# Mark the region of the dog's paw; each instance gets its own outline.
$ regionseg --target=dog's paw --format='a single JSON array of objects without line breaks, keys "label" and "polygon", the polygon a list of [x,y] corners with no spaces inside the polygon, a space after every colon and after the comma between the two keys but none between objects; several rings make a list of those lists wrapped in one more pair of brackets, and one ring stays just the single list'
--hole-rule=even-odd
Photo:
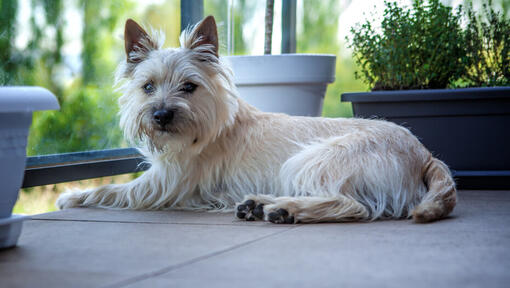
[{"label": "dog's paw", "polygon": [[55,204],[55,206],[61,210],[64,209],[75,207],[79,207],[83,203],[82,196],[83,192],[72,191],[68,191],[59,195],[59,196]]},{"label": "dog's paw", "polygon": [[263,211],[264,204],[262,203],[258,203],[251,199],[248,199],[242,203],[238,204],[236,208],[236,217],[240,219],[245,219],[246,221],[263,220],[264,218],[264,209]]},{"label": "dog's paw", "polygon": [[272,223],[277,224],[292,224],[296,223],[295,221],[295,217],[288,212],[288,210],[282,208],[278,208],[275,210],[270,207],[266,207],[267,209],[266,213],[267,215],[266,220]]}]

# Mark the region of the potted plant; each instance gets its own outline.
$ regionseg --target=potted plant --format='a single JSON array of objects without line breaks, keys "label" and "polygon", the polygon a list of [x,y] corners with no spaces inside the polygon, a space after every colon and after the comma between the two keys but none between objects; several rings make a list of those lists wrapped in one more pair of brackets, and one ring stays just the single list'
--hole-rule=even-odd
[{"label": "potted plant", "polygon": [[19,190],[22,183],[25,167],[27,138],[32,119],[32,111],[41,110],[50,110],[59,109],[59,105],[55,96],[46,89],[37,87],[0,87],[0,182],[3,186],[0,190],[0,248],[12,247],[16,244],[21,231],[22,222],[26,217],[12,214],[12,209],[17,199]]},{"label": "potted plant", "polygon": [[235,82],[241,98],[263,111],[268,112],[279,112],[292,115],[309,116],[320,116],[322,112],[322,106],[326,90],[328,84],[334,82],[336,57],[333,55],[293,54],[271,55],[271,46],[274,0],[268,0],[266,4],[265,31],[265,50],[263,56],[231,56],[225,57],[230,63],[234,72]]},{"label": "potted plant", "polygon": [[[372,92],[342,94],[342,101],[352,102],[354,115],[358,117],[386,119],[409,128],[433,154],[446,162],[457,176],[469,175],[474,177],[490,175],[510,177],[510,65],[510,23],[504,14],[494,12],[490,2],[483,7],[483,17],[475,14],[470,4],[464,12],[462,8],[456,11],[437,0],[422,1],[416,0],[411,9],[399,7],[396,3],[387,2],[380,32],[376,32],[374,25],[369,21],[351,30],[353,37],[349,40],[361,72],[356,76],[362,78],[372,87]],[[467,25],[461,26],[461,19],[467,19]]]}]

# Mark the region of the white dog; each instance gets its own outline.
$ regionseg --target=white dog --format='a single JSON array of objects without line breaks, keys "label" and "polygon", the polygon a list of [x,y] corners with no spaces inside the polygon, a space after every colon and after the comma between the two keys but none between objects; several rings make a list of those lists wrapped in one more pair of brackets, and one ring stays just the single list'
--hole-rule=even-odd
[{"label": "white dog", "polygon": [[62,194],[57,201],[57,207],[64,208],[82,206],[135,209],[212,209],[231,210],[237,203],[236,212],[238,218],[249,220],[266,220],[277,223],[371,220],[383,218],[412,218],[417,222],[429,222],[445,217],[453,210],[456,203],[456,187],[449,170],[444,163],[434,157],[407,129],[388,122],[362,119],[338,119],[299,117],[261,112],[238,97],[231,71],[218,55],[218,40],[214,18],[209,16],[191,30],[182,33],[180,48],[161,49],[162,37],[149,36],[135,21],[127,20],[125,28],[125,48],[128,59],[118,67],[117,80],[123,93],[120,99],[120,122],[127,138],[137,144],[151,166],[144,174],[129,183],[109,185],[85,191],[73,191]]}]

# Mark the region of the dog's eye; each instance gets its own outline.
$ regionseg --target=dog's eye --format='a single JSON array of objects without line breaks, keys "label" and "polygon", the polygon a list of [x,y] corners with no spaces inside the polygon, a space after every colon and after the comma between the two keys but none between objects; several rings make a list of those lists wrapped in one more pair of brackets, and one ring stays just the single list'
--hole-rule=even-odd
[{"label": "dog's eye", "polygon": [[188,93],[193,93],[197,87],[197,85],[193,83],[189,82],[186,82],[182,87],[180,90],[180,91]]},{"label": "dog's eye", "polygon": [[150,94],[154,92],[155,88],[152,82],[153,81],[151,81],[144,84],[143,88],[145,92],[145,93]]}]

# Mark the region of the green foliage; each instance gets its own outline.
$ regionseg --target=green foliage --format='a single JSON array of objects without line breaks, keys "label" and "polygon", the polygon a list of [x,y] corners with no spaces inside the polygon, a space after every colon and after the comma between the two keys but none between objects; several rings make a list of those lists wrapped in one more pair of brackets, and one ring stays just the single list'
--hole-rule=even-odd
[{"label": "green foliage", "polygon": [[[378,33],[372,20],[351,29],[352,35],[350,42],[357,63],[360,67],[360,73],[355,74],[357,78],[361,78],[374,90],[413,89],[425,89],[472,86],[501,86],[510,85],[510,22],[507,18],[505,4],[501,13],[495,11],[491,0],[483,4],[483,15],[476,15],[470,2],[464,12],[461,7],[454,13],[450,7],[444,5],[438,0],[415,0],[411,9],[401,7],[395,2],[385,2],[386,7],[381,25],[382,32]],[[461,22],[466,19],[466,27],[462,29]]]},{"label": "green foliage", "polygon": [[354,61],[350,58],[337,56],[335,82],[329,85],[328,86],[326,95],[324,101],[322,116],[327,117],[352,117],[353,115],[352,106],[350,102],[340,102],[340,94],[348,92],[352,92],[367,91],[367,86],[359,80],[354,78],[354,72],[356,68]]},{"label": "green foliage", "polygon": [[[117,59],[112,59],[113,42],[121,43],[121,41],[112,35],[113,30],[117,25],[122,26],[125,19],[119,19],[124,16],[124,12],[130,7],[130,3],[122,0],[106,1],[99,1],[95,0],[91,1],[85,0],[81,0],[81,4],[84,14],[84,24],[82,34],[83,49],[82,54],[83,65],[82,68],[82,80],[84,85],[91,83],[100,83],[106,85],[111,85],[112,75]],[[122,49],[118,45],[118,49]]]},{"label": "green foliage", "polygon": [[[130,7],[130,2],[119,0],[105,2],[97,1],[82,1],[76,9],[83,11],[85,23],[82,32],[83,49],[81,54],[82,70],[71,82],[66,84],[62,79],[63,60],[62,49],[64,42],[63,29],[65,25],[63,4],[61,0],[31,0],[30,35],[26,49],[17,48],[14,44],[14,37],[9,38],[8,50],[1,50],[2,57],[8,57],[9,61],[2,63],[12,63],[12,67],[8,65],[1,66],[0,72],[5,71],[9,78],[3,78],[2,85],[35,85],[47,88],[57,95],[61,106],[60,111],[47,111],[35,113],[29,139],[28,155],[47,154],[119,147],[122,142],[121,132],[118,127],[116,97],[112,87],[114,69],[119,59],[113,51],[118,51],[118,55],[123,52],[121,40],[111,36],[124,14]],[[36,21],[36,9],[44,11],[44,22]],[[46,34],[48,30],[55,30],[54,36],[49,38]],[[17,5],[17,1],[2,1],[13,3]],[[13,34],[17,25],[13,25]]]},{"label": "green foliage", "polygon": [[61,111],[36,112],[37,121],[34,121],[29,138],[29,144],[28,155],[47,154],[78,151],[102,149],[119,146],[122,140],[122,133],[118,127],[116,98],[111,88],[107,86],[103,87],[98,87],[94,85],[73,87],[67,91],[65,101],[61,102]]},{"label": "green foliage", "polygon": [[450,7],[444,5],[438,0],[431,0],[427,2],[420,0],[415,0],[411,9],[401,7],[395,2],[385,2],[386,7],[381,25],[382,32],[380,34],[369,20],[360,26],[351,29],[353,36],[350,40],[350,46],[354,51],[354,56],[361,71],[361,76],[373,90],[410,89],[445,88],[465,73],[467,58],[462,31],[460,24],[461,16],[460,8],[455,14]]},{"label": "green foliage", "polygon": [[465,47],[468,54],[469,63],[469,67],[462,81],[471,86],[505,86],[510,85],[510,21],[505,14],[494,10],[491,0],[487,3],[484,3],[482,8],[483,14],[478,16],[473,10],[472,3],[469,3],[466,10],[467,26],[465,33]]},{"label": "green foliage", "polygon": [[[244,0],[236,0],[232,13],[234,18],[233,23],[233,47],[233,55],[245,55],[247,52],[247,42],[243,34],[243,28],[245,24],[253,18],[256,5],[256,1]],[[220,44],[220,55],[228,55],[227,42],[228,9],[227,9],[229,1],[227,0],[209,0],[204,2],[204,15],[214,15],[218,26],[218,32],[220,40],[224,40]]]},{"label": "green foliage", "polygon": [[339,0],[325,0],[323,1],[303,1],[303,10],[304,12],[301,19],[299,20],[298,27],[296,43],[298,52],[309,53],[330,53],[335,54],[339,51],[339,46],[337,37],[338,23],[339,20],[338,13]]},{"label": "green foliage", "polygon": [[366,90],[366,86],[360,80],[354,79],[353,74],[355,70],[355,65],[350,58],[342,57],[340,51],[344,48],[339,45],[337,37],[340,5],[339,0],[315,1],[308,0],[303,2],[303,11],[302,18],[297,19],[297,48],[296,46],[297,53],[325,53],[337,55],[336,65],[335,82],[329,85],[327,89],[324,101],[322,116],[329,117],[353,117],[352,108],[350,103],[340,101],[340,95],[345,92],[353,92]]},{"label": "green foliage", "polygon": [[1,0],[0,3],[0,23],[2,24],[0,27],[0,85],[4,85],[11,82],[13,77],[14,73],[16,73],[16,65],[12,60],[13,54],[12,43],[14,39],[15,33],[15,26],[16,16],[18,8],[17,1]]},{"label": "green foliage", "polygon": [[[164,47],[175,47],[179,46],[180,24],[180,0],[166,0],[165,2],[154,4],[149,5],[141,17],[143,19],[149,19],[151,26],[159,30],[160,29],[164,32],[165,36],[165,40]],[[132,14],[130,17],[134,18]],[[139,22],[144,23],[143,20]]]}]

